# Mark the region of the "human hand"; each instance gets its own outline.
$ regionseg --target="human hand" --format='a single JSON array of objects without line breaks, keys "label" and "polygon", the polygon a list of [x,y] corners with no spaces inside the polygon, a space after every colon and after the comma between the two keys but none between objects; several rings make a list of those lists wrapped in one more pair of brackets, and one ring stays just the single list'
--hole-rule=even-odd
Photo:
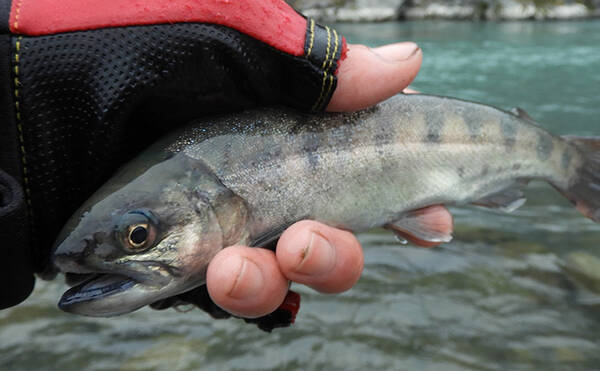
[{"label": "human hand", "polygon": [[[216,304],[229,312],[242,317],[258,317],[272,312],[284,301],[290,281],[304,284],[322,293],[338,293],[349,289],[357,282],[362,272],[364,259],[360,243],[351,232],[334,228],[314,221],[300,221],[287,229],[279,239],[275,253],[266,249],[241,246],[228,247],[219,252],[211,262],[207,274],[207,285],[210,296]],[[422,53],[416,44],[406,42],[371,49],[362,45],[349,45],[347,57],[340,66],[338,72],[338,85],[327,108],[330,111],[353,111],[371,106],[404,90],[416,76],[422,61]],[[425,217],[436,222],[439,227],[450,231],[452,227],[452,217],[446,209],[439,207],[423,208]],[[419,240],[406,234],[407,239],[422,246],[434,246],[431,242]]]},{"label": "human hand", "polygon": [[[322,111],[328,102],[330,111],[351,111],[369,106],[402,90],[415,77],[421,61],[421,53],[414,44],[407,43],[372,49],[355,44],[347,51],[345,39],[334,30],[321,26],[297,13],[282,0],[242,0],[230,3],[207,1],[193,3],[149,0],[142,13],[134,3],[128,5],[93,0],[84,4],[75,0],[53,0],[22,6],[22,1],[13,1],[7,40],[4,44],[0,82],[6,91],[1,102],[4,125],[0,137],[0,199],[13,200],[7,204],[0,202],[0,238],[8,242],[5,261],[0,263],[0,278],[15,283],[0,290],[0,309],[18,304],[32,292],[35,272],[49,279],[56,274],[50,257],[54,241],[66,221],[101,184],[128,159],[165,133],[198,117],[260,106],[279,104],[306,111]],[[335,255],[335,270],[318,275],[310,269],[317,249],[312,250],[295,274],[289,269],[300,250],[289,249],[311,235],[303,224],[292,228],[284,234],[277,256],[258,249],[226,249],[222,256],[242,257],[240,251],[268,256],[260,263],[259,272],[273,272],[258,289],[272,303],[278,303],[287,289],[287,279],[308,284],[321,291],[337,292],[352,286],[360,274],[363,254],[352,234],[328,229],[318,224],[310,224],[335,246],[350,246]],[[273,305],[258,297],[256,302],[241,300],[247,307],[234,305],[228,300],[227,279],[215,289],[215,270],[228,277],[237,277],[235,268],[217,262],[212,265],[212,293],[222,307],[239,314],[254,315],[268,312]]]}]

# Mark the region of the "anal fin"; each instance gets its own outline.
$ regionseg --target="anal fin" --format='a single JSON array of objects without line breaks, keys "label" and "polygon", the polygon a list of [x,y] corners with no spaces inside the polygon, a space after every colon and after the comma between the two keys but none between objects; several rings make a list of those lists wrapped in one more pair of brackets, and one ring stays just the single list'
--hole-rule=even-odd
[{"label": "anal fin", "polygon": [[421,246],[428,247],[435,246],[452,240],[452,233],[453,225],[452,216],[444,206],[430,206],[422,209],[413,210],[405,214],[399,219],[385,225],[384,227],[393,231],[399,238],[408,240]]},{"label": "anal fin", "polygon": [[521,188],[526,184],[523,183],[516,183],[509,187],[472,202],[475,205],[491,208],[499,209],[506,212],[512,212],[521,206],[527,201]]}]

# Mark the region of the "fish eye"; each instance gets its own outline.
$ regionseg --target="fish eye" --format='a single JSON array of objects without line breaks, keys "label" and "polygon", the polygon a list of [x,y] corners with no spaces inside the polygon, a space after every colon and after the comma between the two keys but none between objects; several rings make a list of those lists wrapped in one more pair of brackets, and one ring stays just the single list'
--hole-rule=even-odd
[{"label": "fish eye", "polygon": [[157,221],[153,214],[148,210],[134,210],[128,212],[122,216],[116,228],[115,233],[123,248],[128,252],[136,253],[144,251],[151,247],[156,239],[157,229]]},{"label": "fish eye", "polygon": [[128,241],[131,245],[136,247],[140,247],[145,244],[148,236],[148,226],[143,224],[138,225],[129,226],[129,232]]}]

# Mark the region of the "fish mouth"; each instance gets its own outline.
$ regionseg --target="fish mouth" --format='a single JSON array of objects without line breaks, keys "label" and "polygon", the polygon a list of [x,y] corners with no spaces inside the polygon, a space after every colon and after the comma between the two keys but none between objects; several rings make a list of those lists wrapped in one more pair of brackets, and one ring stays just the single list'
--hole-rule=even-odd
[{"label": "fish mouth", "polygon": [[58,304],[59,308],[68,312],[72,311],[75,305],[100,300],[125,291],[130,289],[139,283],[133,278],[118,274],[84,274],[67,274],[67,282],[79,281],[79,283],[72,287],[63,294]]},{"label": "fish mouth", "polygon": [[154,263],[144,263],[134,269],[125,269],[119,272],[103,271],[91,271],[79,266],[69,266],[70,271],[62,271],[65,275],[67,284],[73,286],[62,295],[57,307],[66,312],[93,317],[109,317],[129,313],[153,302],[158,298],[169,296],[171,291],[177,288],[177,280],[162,265]]}]

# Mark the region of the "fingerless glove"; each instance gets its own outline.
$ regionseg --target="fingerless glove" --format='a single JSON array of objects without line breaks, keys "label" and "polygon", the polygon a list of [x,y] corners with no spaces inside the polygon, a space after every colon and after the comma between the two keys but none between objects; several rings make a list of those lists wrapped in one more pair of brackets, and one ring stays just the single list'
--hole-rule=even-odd
[{"label": "fingerless glove", "polygon": [[346,42],[334,29],[320,26],[297,13],[284,2],[277,0],[195,1],[177,0],[0,0],[0,245],[3,257],[0,261],[0,279],[4,284],[0,296],[0,307],[8,307],[25,299],[33,288],[34,272],[43,272],[47,265],[53,242],[66,220],[117,168],[143,148],[174,127],[206,114],[238,110],[260,105],[285,105],[308,111],[323,111],[336,88],[336,70],[345,53]]}]

